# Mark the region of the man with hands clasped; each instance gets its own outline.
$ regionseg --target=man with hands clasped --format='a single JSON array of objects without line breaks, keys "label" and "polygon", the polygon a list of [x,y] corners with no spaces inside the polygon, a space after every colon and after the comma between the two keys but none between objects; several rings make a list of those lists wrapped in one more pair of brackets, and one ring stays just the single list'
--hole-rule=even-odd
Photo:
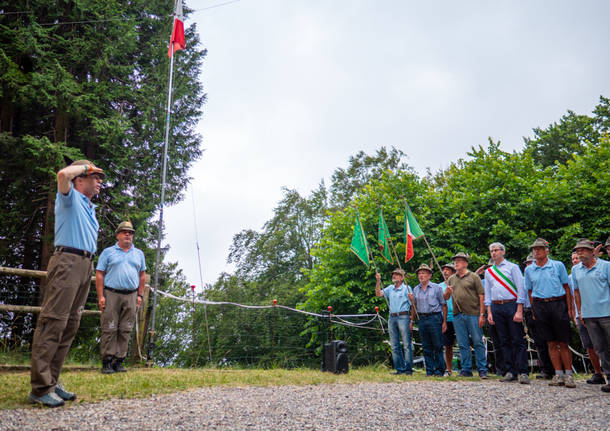
[{"label": "man with hands clasped", "polygon": [[146,275],[146,266],[143,252],[133,246],[133,236],[135,231],[130,221],[121,222],[116,230],[117,243],[113,246],[106,248],[100,256],[96,270],[96,287],[98,295],[98,304],[102,312],[101,321],[102,338],[101,336],[102,373],[107,374],[126,371],[122,364],[127,354],[129,338],[134,325],[137,307],[141,304]]},{"label": "man with hands clasped", "polygon": [[505,246],[498,242],[493,242],[489,247],[493,265],[485,270],[485,304],[487,308],[488,321],[490,325],[495,325],[500,341],[499,347],[502,351],[505,365],[507,371],[501,381],[506,382],[518,380],[520,384],[530,384],[527,357],[527,349],[523,324],[523,306],[525,299],[524,279],[519,266],[505,259]]}]

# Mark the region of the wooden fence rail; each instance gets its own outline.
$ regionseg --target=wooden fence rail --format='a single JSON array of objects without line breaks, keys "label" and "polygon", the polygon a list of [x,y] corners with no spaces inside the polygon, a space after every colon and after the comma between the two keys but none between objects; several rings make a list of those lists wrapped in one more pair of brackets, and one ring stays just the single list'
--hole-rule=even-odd
[{"label": "wooden fence rail", "polygon": [[[134,346],[132,350],[132,358],[138,360],[144,359],[142,353],[144,350],[144,343],[149,319],[147,306],[150,292],[150,276],[146,275],[146,282],[142,303],[137,312],[137,330],[133,335]],[[0,266],[0,275],[12,275],[24,277],[44,279],[48,273],[45,271],[5,267]],[[40,313],[42,307],[38,306],[33,306],[6,304],[0,304],[0,312],[35,313]],[[83,310],[82,315],[92,315],[101,316],[101,310]],[[95,285],[95,278],[93,275],[91,282]]]}]

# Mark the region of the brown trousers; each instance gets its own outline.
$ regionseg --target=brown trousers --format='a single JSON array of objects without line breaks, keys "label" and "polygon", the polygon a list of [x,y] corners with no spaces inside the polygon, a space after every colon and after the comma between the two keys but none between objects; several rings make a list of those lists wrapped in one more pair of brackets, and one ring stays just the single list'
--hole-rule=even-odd
[{"label": "brown trousers", "polygon": [[64,252],[55,252],[51,258],[48,267],[47,284],[43,293],[42,309],[38,318],[33,340],[31,359],[31,381],[32,393],[37,396],[41,396],[53,390],[58,380],[65,359],[79,327],[81,315],[90,290],[93,267],[92,261],[88,258]]},{"label": "brown trousers", "polygon": [[106,300],[105,307],[101,317],[101,328],[102,332],[101,341],[101,352],[102,358],[113,356],[122,359],[126,357],[130,335],[133,328],[136,314],[137,298],[137,289],[128,294],[120,294],[104,288],[104,296]]}]

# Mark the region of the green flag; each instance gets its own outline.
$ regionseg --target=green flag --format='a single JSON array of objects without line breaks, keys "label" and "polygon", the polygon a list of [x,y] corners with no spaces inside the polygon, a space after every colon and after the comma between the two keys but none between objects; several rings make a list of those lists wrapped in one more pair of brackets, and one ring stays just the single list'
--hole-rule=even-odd
[{"label": "green flag", "polygon": [[388,230],[387,226],[383,218],[382,211],[380,208],[379,216],[378,241],[382,257],[389,263],[393,264],[393,259],[391,253],[390,247],[388,241],[390,236]]},{"label": "green flag", "polygon": [[368,247],[365,234],[360,221],[357,212],[352,241],[350,246],[350,250],[369,268],[369,256]]},{"label": "green flag", "polygon": [[414,255],[413,243],[413,239],[416,239],[424,235],[409,207],[405,205],[404,227],[405,251],[405,262],[408,262]]},{"label": "green flag", "polygon": [[410,233],[413,238],[413,239],[417,239],[422,236],[424,235],[424,233],[417,222],[414,216],[409,207],[407,205],[406,210],[409,228]]}]

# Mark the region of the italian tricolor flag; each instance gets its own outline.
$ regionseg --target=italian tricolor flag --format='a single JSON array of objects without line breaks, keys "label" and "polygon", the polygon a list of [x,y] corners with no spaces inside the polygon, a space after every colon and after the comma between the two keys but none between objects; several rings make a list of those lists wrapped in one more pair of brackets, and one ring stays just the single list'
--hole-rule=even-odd
[{"label": "italian tricolor flag", "polygon": [[408,205],[407,204],[405,208],[404,223],[404,236],[406,248],[405,262],[408,262],[414,255],[413,240],[418,238],[424,235]]},{"label": "italian tricolor flag", "polygon": [[176,0],[175,4],[174,19],[172,32],[171,36],[170,43],[168,50],[168,56],[171,57],[177,51],[185,49],[185,36],[184,32],[182,0]]}]

